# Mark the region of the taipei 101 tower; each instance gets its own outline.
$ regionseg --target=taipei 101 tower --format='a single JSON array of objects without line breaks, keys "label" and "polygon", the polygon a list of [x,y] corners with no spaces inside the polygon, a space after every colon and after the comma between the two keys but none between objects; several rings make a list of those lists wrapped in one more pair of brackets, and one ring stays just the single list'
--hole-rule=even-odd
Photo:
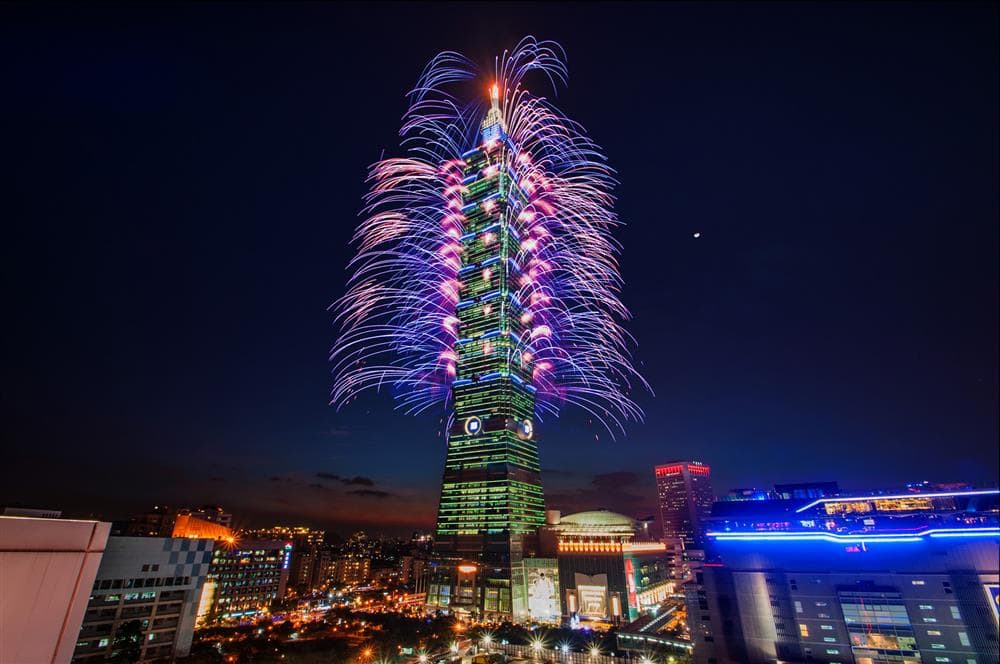
[{"label": "taipei 101 tower", "polygon": [[[392,393],[398,408],[410,414],[439,413],[445,417],[446,458],[436,524],[435,556],[420,584],[426,591],[426,608],[481,619],[504,619],[526,614],[524,584],[515,580],[536,550],[538,529],[546,520],[535,425],[544,418],[547,426],[567,407],[580,410],[597,430],[585,435],[613,437],[643,413],[630,396],[634,387],[648,388],[632,365],[629,335],[621,324],[630,316],[619,297],[622,286],[613,231],[620,223],[612,208],[614,178],[596,144],[544,97],[531,94],[525,78],[558,85],[567,79],[561,46],[526,36],[512,51],[504,51],[486,76],[466,57],[449,50],[430,60],[410,94],[401,134],[409,156],[382,159],[371,167],[363,219],[354,237],[357,248],[345,294],[332,306],[340,333],[331,353],[334,379],[331,404],[345,408],[365,389]],[[475,88],[489,93],[469,98]]]},{"label": "taipei 101 tower", "polygon": [[460,299],[456,306],[458,336],[454,345],[456,375],[452,385],[454,422],[449,431],[447,454],[436,529],[435,553],[460,559],[459,565],[478,568],[484,614],[511,614],[510,566],[523,554],[523,537],[534,534],[545,519],[538,450],[534,434],[535,388],[531,383],[532,361],[523,344],[530,331],[529,315],[517,294],[519,282],[527,273],[519,245],[527,234],[520,216],[530,200],[515,179],[513,163],[517,151],[506,134],[498,103],[499,88],[493,85],[489,112],[482,124],[481,145],[461,155],[462,163],[452,166],[453,180],[462,184],[463,233],[461,237]]}]

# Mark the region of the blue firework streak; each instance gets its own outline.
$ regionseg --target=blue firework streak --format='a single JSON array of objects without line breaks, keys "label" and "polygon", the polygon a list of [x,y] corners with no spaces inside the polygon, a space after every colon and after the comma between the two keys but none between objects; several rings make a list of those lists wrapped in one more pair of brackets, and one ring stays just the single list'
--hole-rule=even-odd
[{"label": "blue firework streak", "polygon": [[[501,221],[515,228],[521,244],[515,261],[523,268],[512,293],[524,307],[521,322],[530,328],[511,353],[529,369],[536,392],[537,415],[558,415],[564,405],[580,406],[612,432],[623,431],[626,420],[642,420],[643,412],[630,396],[634,386],[650,389],[632,364],[630,349],[634,342],[621,323],[630,317],[620,298],[619,247],[611,233],[621,223],[613,211],[615,177],[599,147],[545,97],[531,94],[522,84],[529,71],[544,72],[553,88],[566,82],[565,56],[557,43],[525,37],[514,50],[497,58],[487,79],[470,60],[455,52],[443,52],[428,62],[410,96],[400,135],[410,156],[384,159],[370,167],[363,219],[353,237],[357,249],[345,295],[332,305],[341,334],[330,355],[334,380],[331,403],[340,408],[364,389],[390,387],[401,409],[412,414],[447,405],[456,371],[457,308],[463,275],[463,155],[481,145],[480,128],[488,114],[498,114],[514,152],[503,164],[527,201]],[[459,96],[472,80],[489,80],[492,94],[466,101]]]}]

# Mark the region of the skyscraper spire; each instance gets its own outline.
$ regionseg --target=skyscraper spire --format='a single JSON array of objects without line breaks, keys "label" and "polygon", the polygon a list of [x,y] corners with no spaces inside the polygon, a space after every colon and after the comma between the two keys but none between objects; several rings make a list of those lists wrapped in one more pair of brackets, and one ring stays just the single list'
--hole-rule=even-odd
[{"label": "skyscraper spire", "polygon": [[491,105],[482,124],[483,141],[487,142],[501,138],[506,132],[503,121],[503,117],[499,102],[499,85],[495,83],[491,86],[490,95]]}]

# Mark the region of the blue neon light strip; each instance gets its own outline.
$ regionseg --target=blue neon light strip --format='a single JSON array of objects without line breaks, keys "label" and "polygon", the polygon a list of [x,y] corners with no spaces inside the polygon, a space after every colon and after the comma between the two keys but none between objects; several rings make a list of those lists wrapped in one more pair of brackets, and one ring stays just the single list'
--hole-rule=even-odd
[{"label": "blue neon light strip", "polygon": [[472,174],[462,179],[462,184],[468,184],[474,181],[478,178],[478,174]]},{"label": "blue neon light strip", "polygon": [[885,542],[918,542],[928,537],[1000,537],[1000,528],[990,527],[984,528],[950,529],[929,529],[914,533],[886,534],[843,535],[832,533],[759,532],[708,532],[708,536],[720,541],[824,541],[843,544]]},{"label": "blue neon light strip", "polygon": [[481,149],[478,146],[467,151],[461,155],[461,159],[463,159],[463,160],[468,157],[473,155]]},{"label": "blue neon light strip", "polygon": [[802,507],[796,509],[797,514],[817,505],[832,502],[866,502],[878,500],[887,500],[909,498],[929,498],[986,495],[993,495],[1000,494],[1000,489],[988,490],[959,491],[935,493],[913,493],[883,496],[863,496],[847,497],[825,498],[818,499]]},{"label": "blue neon light strip", "polygon": [[470,379],[458,379],[454,381],[453,382],[451,386],[456,387],[464,385],[469,384],[473,381]]}]

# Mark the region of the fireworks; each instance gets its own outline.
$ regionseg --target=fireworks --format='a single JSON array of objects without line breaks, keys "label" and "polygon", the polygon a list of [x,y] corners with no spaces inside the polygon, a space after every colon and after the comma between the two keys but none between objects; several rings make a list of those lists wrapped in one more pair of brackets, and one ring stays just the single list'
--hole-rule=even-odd
[{"label": "fireworks", "polygon": [[[612,232],[620,223],[612,209],[614,176],[598,146],[544,97],[531,94],[522,83],[529,71],[543,72],[553,87],[566,82],[564,57],[558,44],[527,38],[497,59],[489,77],[483,77],[471,61],[457,53],[442,52],[427,65],[410,95],[401,133],[409,157],[384,159],[371,166],[363,221],[354,235],[357,251],[345,295],[332,305],[341,334],[331,353],[334,381],[331,402],[340,408],[364,389],[390,387],[401,408],[413,414],[447,403],[462,366],[456,347],[466,340],[459,308],[476,305],[484,316],[505,316],[505,302],[515,303],[522,334],[501,322],[504,343],[482,341],[483,354],[502,353],[501,372],[530,378],[538,417],[557,414],[565,404],[583,408],[610,430],[622,430],[626,420],[640,420],[643,413],[629,395],[633,387],[649,388],[631,364],[631,338],[621,325],[630,316],[619,297],[622,284]],[[484,248],[499,244],[509,267],[467,260],[471,240]],[[487,304],[462,298],[472,280],[501,288],[498,296]],[[466,204],[470,188],[499,179],[502,196]],[[495,223],[473,238],[465,219],[477,204],[476,215],[496,216]],[[467,174],[465,157],[481,149],[491,163],[473,176]],[[489,94],[467,95],[478,81]]]}]

